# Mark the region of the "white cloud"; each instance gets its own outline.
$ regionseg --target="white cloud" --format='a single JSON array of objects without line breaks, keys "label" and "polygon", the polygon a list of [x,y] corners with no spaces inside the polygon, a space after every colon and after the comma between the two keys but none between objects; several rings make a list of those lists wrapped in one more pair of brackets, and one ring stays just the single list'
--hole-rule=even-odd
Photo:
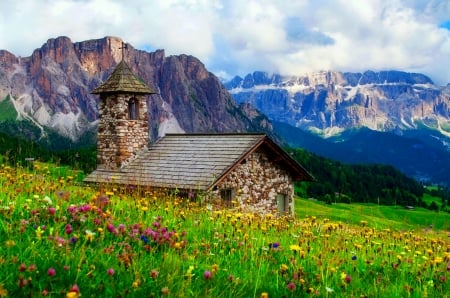
[{"label": "white cloud", "polygon": [[157,1],[135,0],[48,0],[44,1],[26,0],[3,0],[0,12],[0,49],[6,49],[17,55],[28,56],[50,38],[64,35],[70,37],[74,42],[103,37],[109,35],[120,37],[137,48],[164,48],[167,54],[189,54],[197,57],[212,71],[223,76],[244,75],[255,70],[275,71],[296,74],[308,71],[321,70],[355,71],[393,69],[426,73],[440,85],[450,81],[450,32],[438,25],[450,20],[450,2],[445,0],[322,0],[277,1],[261,0],[165,0]]}]

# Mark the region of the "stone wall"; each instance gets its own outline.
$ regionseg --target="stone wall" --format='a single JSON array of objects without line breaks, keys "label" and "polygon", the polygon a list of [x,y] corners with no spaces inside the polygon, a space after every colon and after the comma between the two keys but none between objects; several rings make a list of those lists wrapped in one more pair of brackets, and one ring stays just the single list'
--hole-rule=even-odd
[{"label": "stone wall", "polygon": [[223,205],[229,204],[221,198],[221,190],[231,189],[233,194],[232,202],[230,207],[240,207],[244,211],[253,212],[261,214],[278,212],[277,205],[277,194],[283,194],[287,200],[286,205],[287,208],[286,213],[293,214],[293,194],[294,192],[292,179],[289,173],[270,160],[266,153],[262,149],[253,153],[226,177],[212,194],[212,202],[216,205]]},{"label": "stone wall", "polygon": [[[119,168],[136,155],[136,153],[146,147],[148,143],[148,120],[146,99],[144,95],[118,94],[112,94],[108,95],[101,95],[99,105],[99,125],[97,137],[97,168],[114,170]],[[139,114],[138,120],[129,120],[128,105],[130,98],[134,98],[138,100],[139,104],[138,110]]]}]

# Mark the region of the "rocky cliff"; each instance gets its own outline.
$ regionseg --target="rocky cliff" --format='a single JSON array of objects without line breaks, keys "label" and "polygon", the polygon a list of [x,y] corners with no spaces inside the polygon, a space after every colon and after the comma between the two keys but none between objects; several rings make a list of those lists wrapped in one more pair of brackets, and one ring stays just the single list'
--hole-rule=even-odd
[{"label": "rocky cliff", "polygon": [[204,65],[196,58],[188,55],[166,56],[163,50],[148,52],[135,49],[131,44],[124,44],[120,38],[110,37],[73,43],[68,37],[59,37],[48,41],[40,48],[35,50],[30,57],[18,57],[5,50],[0,50],[0,102],[10,101],[17,112],[17,119],[26,119],[42,129],[43,134],[50,129],[75,141],[88,131],[95,132],[97,125],[97,96],[90,94],[93,89],[108,78],[115,66],[123,57],[137,75],[161,93],[148,98],[150,135],[151,141],[168,132],[218,132],[271,131],[270,124],[265,117],[246,105],[237,105],[228,92],[214,75],[208,72]]},{"label": "rocky cliff", "polygon": [[422,125],[436,129],[446,136],[450,136],[450,88],[437,86],[427,77],[421,74],[392,71],[353,73],[329,72],[312,73],[302,76],[288,77],[277,75],[269,75],[263,72],[255,72],[244,77],[236,77],[225,85],[237,102],[250,103],[265,114],[272,120],[290,124],[303,129],[317,132],[326,136],[334,135],[351,128],[364,127],[379,131],[399,131],[411,129],[416,129]]}]

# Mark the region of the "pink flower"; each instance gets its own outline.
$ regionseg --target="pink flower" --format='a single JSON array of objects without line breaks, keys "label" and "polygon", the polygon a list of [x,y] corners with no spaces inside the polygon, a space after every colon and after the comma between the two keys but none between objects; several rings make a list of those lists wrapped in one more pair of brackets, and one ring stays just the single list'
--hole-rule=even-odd
[{"label": "pink flower", "polygon": [[65,233],[67,234],[71,234],[73,230],[72,226],[69,224],[68,223],[65,227]]},{"label": "pink flower", "polygon": [[350,275],[347,274],[345,278],[345,282],[348,283],[350,283],[352,279]]},{"label": "pink flower", "polygon": [[212,275],[212,273],[210,271],[206,270],[203,275],[206,280],[207,280],[211,279]]},{"label": "pink flower", "polygon": [[53,268],[49,268],[47,272],[48,276],[54,276],[56,274],[56,270]]},{"label": "pink flower", "polygon": [[56,208],[54,207],[50,207],[49,206],[48,211],[50,215],[54,215],[56,212]]},{"label": "pink flower", "polygon": [[287,286],[288,290],[293,291],[294,291],[296,287],[294,283],[292,282],[290,282]]},{"label": "pink flower", "polygon": [[107,271],[107,273],[108,275],[113,276],[115,272],[113,268],[109,268]]}]

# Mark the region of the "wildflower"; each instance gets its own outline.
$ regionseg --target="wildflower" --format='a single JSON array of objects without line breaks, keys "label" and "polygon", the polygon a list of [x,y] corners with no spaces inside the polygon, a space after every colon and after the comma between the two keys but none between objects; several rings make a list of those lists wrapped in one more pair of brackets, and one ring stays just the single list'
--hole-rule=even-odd
[{"label": "wildflower", "polygon": [[26,271],[27,267],[23,262],[19,267],[19,271],[22,272]]},{"label": "wildflower", "polygon": [[282,264],[280,267],[280,272],[283,273],[287,271],[288,270],[288,266],[286,264]]},{"label": "wildflower", "polygon": [[0,298],[7,297],[8,295],[8,291],[2,286],[4,285],[0,283]]},{"label": "wildflower", "polygon": [[193,271],[195,267],[191,265],[191,267],[190,265],[187,271],[186,276],[186,277],[190,278],[189,279],[193,277],[195,275],[191,273],[193,272],[191,271]]},{"label": "wildflower", "polygon": [[163,287],[161,290],[161,294],[164,296],[168,296],[170,292],[168,287]]},{"label": "wildflower", "polygon": [[56,212],[56,208],[52,206],[53,207],[49,207],[48,210],[48,211],[50,215],[54,215]]},{"label": "wildflower", "polygon": [[52,205],[52,201],[50,197],[46,196],[41,200],[44,202],[49,205]]},{"label": "wildflower", "polygon": [[353,255],[351,259],[354,261],[357,260],[357,256],[355,255]]},{"label": "wildflower", "polygon": [[279,242],[273,242],[275,243],[271,243],[270,242],[269,247],[273,249],[277,249],[280,245]]},{"label": "wildflower", "polygon": [[150,273],[150,275],[152,279],[156,279],[158,277],[159,273],[156,269],[152,269]]},{"label": "wildflower", "polygon": [[206,280],[207,280],[211,279],[212,275],[212,273],[210,271],[206,270],[203,275]]},{"label": "wildflower", "polygon": [[73,230],[72,226],[69,224],[68,223],[65,227],[65,233],[67,234],[71,234]]},{"label": "wildflower", "polygon": [[267,292],[263,292],[262,294],[261,292],[261,298],[268,298],[269,296]]},{"label": "wildflower", "polygon": [[211,271],[215,274],[218,270],[219,269],[219,265],[217,264],[213,264],[212,267]]},{"label": "wildflower", "polygon": [[11,247],[15,246],[15,241],[13,240],[9,240],[5,241],[5,246],[7,247]]},{"label": "wildflower", "polygon": [[49,268],[47,272],[48,276],[54,276],[56,274],[56,270],[53,268]]},{"label": "wildflower", "polygon": [[94,240],[95,234],[95,233],[89,230],[86,230],[85,233],[86,235],[85,236],[87,241],[92,242]]},{"label": "wildflower", "polygon": [[293,252],[297,252],[301,250],[301,247],[298,245],[294,245],[296,244],[292,245],[289,246],[290,250],[295,251]]},{"label": "wildflower", "polygon": [[293,291],[294,291],[296,287],[294,283],[292,282],[290,282],[287,286],[288,290]]},{"label": "wildflower", "polygon": [[44,233],[44,229],[43,231],[39,225],[35,231],[37,239],[40,240],[42,239],[42,234]]},{"label": "wildflower", "polygon": [[113,276],[115,273],[114,269],[113,268],[109,268],[107,271],[107,273],[109,276]]},{"label": "wildflower", "polygon": [[332,288],[328,287],[325,288],[327,293],[333,293],[334,291]]},{"label": "wildflower", "polygon": [[71,287],[70,291],[66,294],[66,298],[77,298],[81,296],[80,291],[79,293],[79,288],[77,284],[75,284]]}]

